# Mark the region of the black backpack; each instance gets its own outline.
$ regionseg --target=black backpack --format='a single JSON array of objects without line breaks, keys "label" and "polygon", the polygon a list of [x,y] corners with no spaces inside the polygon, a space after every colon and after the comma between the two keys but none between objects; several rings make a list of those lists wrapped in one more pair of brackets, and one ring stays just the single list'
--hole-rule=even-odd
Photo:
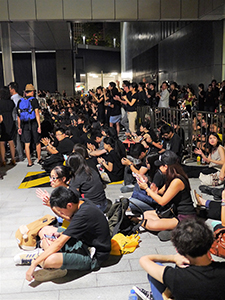
[{"label": "black backpack", "polygon": [[[131,235],[132,233],[136,233],[143,222],[144,218],[143,217],[143,211],[136,205],[133,202],[126,198],[122,198],[118,200],[111,206],[111,207],[107,214],[107,216],[109,227],[111,237],[118,233],[121,233],[125,235]],[[130,219],[125,213],[129,205],[129,201],[130,202],[138,208],[142,216],[142,220],[137,224],[134,222],[130,220]]]}]

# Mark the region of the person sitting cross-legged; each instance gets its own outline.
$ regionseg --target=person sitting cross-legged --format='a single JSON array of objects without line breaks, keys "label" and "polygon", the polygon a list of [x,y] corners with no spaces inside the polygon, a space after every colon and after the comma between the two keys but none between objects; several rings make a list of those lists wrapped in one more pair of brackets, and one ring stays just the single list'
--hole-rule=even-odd
[{"label": "person sitting cross-legged", "polygon": [[[220,300],[224,300],[225,290],[224,280],[225,272],[225,262],[220,262],[212,261],[209,251],[213,242],[213,234],[207,225],[200,220],[196,219],[186,219],[179,223],[172,233],[172,241],[178,253],[175,255],[149,255],[141,257],[140,264],[144,270],[148,273],[148,279],[150,283],[154,300],[171,299],[171,293],[175,300],[188,300],[192,299],[205,300],[209,300],[213,299]],[[137,287],[134,287],[135,292],[139,295],[141,299],[151,299],[149,293],[146,291]],[[175,263],[176,267],[162,265],[163,261],[165,263]]]},{"label": "person sitting cross-legged", "polygon": [[[40,230],[39,235],[41,239],[41,245],[44,250],[44,252],[34,260],[32,262],[30,267],[26,273],[26,278],[29,282],[33,279],[39,281],[47,281],[55,278],[64,277],[67,273],[67,269],[92,271],[92,270],[100,268],[101,263],[108,259],[111,248],[111,241],[109,231],[108,223],[103,213],[90,201],[86,199],[79,199],[78,195],[65,187],[57,187],[52,193],[50,197],[50,206],[62,217],[70,221],[68,228],[60,234],[57,230],[57,228],[52,226],[47,226]],[[94,247],[96,252],[92,255],[87,247]],[[38,265],[41,265],[43,269],[36,271],[35,270]],[[50,234],[51,238],[47,238]]]}]

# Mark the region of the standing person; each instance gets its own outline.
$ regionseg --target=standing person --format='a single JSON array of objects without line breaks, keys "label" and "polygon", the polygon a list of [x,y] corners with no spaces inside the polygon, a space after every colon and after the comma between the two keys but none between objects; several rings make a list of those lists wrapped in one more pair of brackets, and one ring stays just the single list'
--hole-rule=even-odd
[{"label": "standing person", "polygon": [[147,104],[148,100],[145,88],[146,88],[145,85],[145,83],[143,82],[139,82],[138,89],[138,104],[139,106],[143,106]]},{"label": "standing person", "polygon": [[97,113],[97,120],[101,122],[101,123],[105,123],[105,114],[104,97],[103,88],[102,86],[98,86],[96,90],[96,95],[91,91],[89,91],[90,95],[97,101],[98,112]]},{"label": "standing person", "polygon": [[198,108],[200,111],[204,111],[205,98],[206,94],[204,90],[204,84],[202,83],[201,82],[198,86]]},{"label": "standing person", "polygon": [[10,149],[11,156],[11,160],[10,164],[15,166],[15,146],[13,141],[15,134],[16,129],[15,126],[15,122],[14,124],[12,113],[15,106],[14,102],[10,99],[10,94],[8,86],[0,89],[0,114],[2,115],[3,119],[1,126],[0,148],[1,160],[1,166],[5,166],[6,165],[5,156],[5,143],[8,142]]},{"label": "standing person", "polygon": [[193,106],[193,102],[196,97],[195,97],[193,88],[189,86],[187,88],[187,98],[185,102],[186,109],[189,113],[190,114],[191,114],[192,106]]},{"label": "standing person", "polygon": [[119,93],[114,82],[110,82],[108,87],[109,91],[109,100],[108,105],[110,108],[110,114],[109,123],[110,127],[113,127],[115,123],[116,126],[117,134],[119,134],[120,130],[121,110],[121,104],[117,101],[116,100],[116,96],[119,96]]},{"label": "standing person", "polygon": [[16,146],[17,156],[18,154],[18,159],[19,161],[23,161],[23,148],[21,142],[20,136],[18,133],[18,127],[17,112],[17,108],[16,110],[19,101],[22,97],[18,94],[18,83],[16,82],[11,82],[9,85],[9,89],[11,96],[11,98],[15,104],[15,107],[13,111],[13,119],[16,125],[17,132],[15,136],[14,142]]},{"label": "standing person", "polygon": [[[132,133],[136,131],[136,124],[135,124],[137,116],[137,110],[138,96],[138,92],[137,94],[138,87],[137,83],[133,82],[132,84],[129,84],[129,87],[130,91],[125,94],[127,95],[123,95],[122,98],[122,99],[118,96],[117,95],[114,99],[119,101],[123,104],[124,104],[126,108],[127,116],[129,124],[129,131]],[[125,84],[128,85],[128,82]],[[127,87],[126,91],[128,88],[128,86],[125,87]]]},{"label": "standing person", "polygon": [[174,82],[170,84],[171,91],[169,97],[169,106],[172,108],[177,108],[177,103],[178,95],[177,84],[178,83]]},{"label": "standing person", "polygon": [[163,82],[162,84],[162,88],[160,89],[162,89],[161,93],[157,93],[157,95],[160,99],[159,100],[158,107],[163,108],[168,108],[169,106],[169,95],[168,86],[167,82]]},{"label": "standing person", "polygon": [[[144,270],[148,273],[148,279],[150,283],[153,296],[155,300],[163,300],[166,294],[166,299],[171,298],[171,293],[175,300],[188,300],[192,299],[205,300],[209,300],[213,299],[220,300],[224,300],[225,290],[224,280],[225,272],[225,262],[219,262],[213,261],[209,252],[210,249],[213,242],[213,236],[212,232],[207,225],[200,220],[184,220],[178,224],[178,226],[172,231],[172,242],[175,247],[178,254],[174,255],[151,255],[143,256],[140,260],[140,264]],[[149,293],[142,289],[135,287],[135,292],[139,295],[141,299],[149,299]],[[168,262],[175,263],[176,267],[162,265],[161,262],[170,263]]]},{"label": "standing person", "polygon": [[213,92],[212,90],[212,86],[210,83],[206,92],[206,94],[204,106],[204,111],[214,112],[216,105]]},{"label": "standing person", "polygon": [[158,105],[156,97],[156,93],[155,88],[156,84],[153,82],[154,83],[150,83],[149,88],[148,90],[147,88],[147,95],[148,101],[147,101],[151,108],[155,109]]},{"label": "standing person", "polygon": [[131,133],[136,132],[136,124],[135,124],[137,116],[137,110],[138,96],[137,89],[138,91],[138,86],[136,82],[132,82],[130,86],[130,91],[131,93],[124,97],[127,103],[127,113],[129,124],[129,129]]},{"label": "standing person", "polygon": [[25,144],[25,152],[28,162],[27,167],[31,167],[33,164],[30,154],[30,145],[32,137],[36,147],[38,162],[40,164],[42,163],[41,154],[41,146],[40,142],[41,126],[39,111],[39,105],[37,100],[35,97],[36,90],[32,84],[27,84],[25,88],[25,97],[20,99],[17,106],[18,112],[18,133],[22,136],[22,140]]}]

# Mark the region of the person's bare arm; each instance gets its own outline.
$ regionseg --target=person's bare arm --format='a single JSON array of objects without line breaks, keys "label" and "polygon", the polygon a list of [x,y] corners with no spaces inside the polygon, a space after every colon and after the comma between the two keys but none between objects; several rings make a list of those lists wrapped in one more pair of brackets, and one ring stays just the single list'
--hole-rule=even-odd
[{"label": "person's bare arm", "polygon": [[151,276],[160,282],[163,283],[163,276],[166,266],[161,266],[157,264],[156,263],[156,262],[167,263],[174,263],[179,266],[181,267],[185,267],[189,265],[190,264],[189,260],[185,257],[180,255],[181,254],[171,255],[159,255],[155,254],[157,255],[150,255],[144,256],[140,258],[139,262],[142,268]]},{"label": "person's bare arm", "polygon": [[37,128],[38,133],[41,133],[41,127],[40,116],[38,108],[36,108],[35,111],[36,118],[38,125],[38,130]]},{"label": "person's bare arm", "polygon": [[140,188],[145,190],[148,196],[152,197],[156,202],[162,206],[163,206],[170,202],[178,193],[184,189],[184,184],[180,179],[176,178],[170,184],[168,188],[163,195],[164,196],[161,196],[152,191],[151,188],[149,188],[147,184],[142,182],[138,180],[138,185],[139,183]]},{"label": "person's bare arm", "polygon": [[35,270],[35,268],[45,260],[51,255],[58,252],[65,244],[70,238],[71,237],[62,234],[62,235],[51,244],[37,259],[33,261],[30,267],[26,273],[26,280],[31,281],[33,278],[33,274]]},{"label": "person's bare arm", "polygon": [[97,149],[98,150],[90,151],[89,154],[91,156],[100,156],[106,153],[107,151],[104,149],[101,150]]}]

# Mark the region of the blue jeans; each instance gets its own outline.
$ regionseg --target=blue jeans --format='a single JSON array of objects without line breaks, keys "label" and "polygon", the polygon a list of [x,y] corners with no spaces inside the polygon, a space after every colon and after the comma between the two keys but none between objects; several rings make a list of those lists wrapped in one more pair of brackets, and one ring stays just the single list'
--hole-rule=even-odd
[{"label": "blue jeans", "polygon": [[[130,199],[133,202],[139,206],[142,210],[142,211],[153,210],[154,210],[156,205],[156,201],[151,198],[151,197],[147,195],[146,191],[141,189],[140,188],[138,184],[136,184],[134,188],[134,190]],[[138,208],[134,205],[131,203],[130,202],[130,207],[133,212],[138,212]]]},{"label": "blue jeans", "polygon": [[[166,286],[148,274],[147,276],[150,284],[151,289],[154,299],[155,300],[163,300],[162,293],[165,291],[166,287]],[[156,263],[159,265],[164,266],[160,263]]]}]

